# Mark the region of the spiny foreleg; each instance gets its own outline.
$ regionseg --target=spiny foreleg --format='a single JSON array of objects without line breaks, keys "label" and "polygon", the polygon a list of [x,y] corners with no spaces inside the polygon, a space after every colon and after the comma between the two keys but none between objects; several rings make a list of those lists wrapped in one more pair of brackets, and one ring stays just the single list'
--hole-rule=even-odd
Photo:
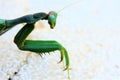
[{"label": "spiny foreleg", "polygon": [[49,41],[45,40],[25,40],[26,38],[31,32],[34,28],[34,24],[26,24],[18,33],[15,37],[14,41],[17,45],[19,49],[26,51],[30,51],[35,52],[38,54],[44,54],[42,53],[52,52],[56,50],[59,50],[61,54],[61,60],[59,61],[63,61],[63,58],[65,58],[66,64],[66,68],[64,69],[68,69],[69,67],[69,58],[68,54],[66,50],[61,44],[56,41],[50,40]]}]

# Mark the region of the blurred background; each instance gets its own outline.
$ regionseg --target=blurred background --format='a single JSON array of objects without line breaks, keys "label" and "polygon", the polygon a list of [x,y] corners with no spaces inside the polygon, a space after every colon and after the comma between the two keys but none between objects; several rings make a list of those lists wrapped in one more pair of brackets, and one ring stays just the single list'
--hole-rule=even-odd
[{"label": "blurred background", "polygon": [[[120,80],[120,24],[120,1],[116,0],[58,0],[22,0],[1,0],[0,3],[0,18],[3,19],[12,19],[23,16],[23,15],[36,13],[40,12],[44,12],[48,13],[50,11],[54,11],[58,12],[63,8],[65,7],[58,15],[57,22],[56,26],[54,30],[51,30],[47,22],[48,21],[39,21],[36,23],[36,27],[34,31],[29,35],[28,39],[39,40],[55,40],[59,42],[68,50],[70,58],[70,68],[71,66],[70,74],[71,80]],[[67,75],[67,71],[63,71],[64,67],[63,68],[63,63],[58,64],[59,59],[60,61],[60,56],[59,51],[51,52],[50,54],[52,55],[47,54],[45,55],[41,58],[39,55],[32,52],[27,52],[19,50],[15,44],[13,42],[14,38],[17,33],[24,25],[25,24],[19,24],[9,31],[1,36],[0,37],[0,80],[9,80],[7,79],[17,80],[68,80]]]}]

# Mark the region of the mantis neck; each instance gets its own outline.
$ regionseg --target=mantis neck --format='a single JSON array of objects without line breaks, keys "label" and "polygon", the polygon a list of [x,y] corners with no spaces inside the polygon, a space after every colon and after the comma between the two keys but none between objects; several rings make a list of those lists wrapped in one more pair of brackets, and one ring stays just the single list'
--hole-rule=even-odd
[{"label": "mantis neck", "polygon": [[38,20],[42,20],[47,18],[48,14],[44,13],[34,13],[36,14],[23,16],[22,17],[10,20],[6,20],[6,25],[10,27],[12,27],[18,24],[24,23],[28,23],[28,24],[37,22]]}]

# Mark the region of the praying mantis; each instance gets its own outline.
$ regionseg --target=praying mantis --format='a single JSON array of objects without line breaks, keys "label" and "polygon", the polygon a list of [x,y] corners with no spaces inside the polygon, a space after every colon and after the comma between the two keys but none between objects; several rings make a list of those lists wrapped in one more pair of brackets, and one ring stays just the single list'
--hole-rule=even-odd
[{"label": "praying mantis", "polygon": [[23,27],[17,34],[14,39],[14,42],[20,50],[27,51],[35,52],[36,53],[42,55],[42,54],[52,52],[58,50],[60,51],[61,57],[60,62],[62,62],[65,57],[65,63],[66,65],[65,70],[68,70],[69,68],[70,63],[69,62],[69,56],[67,51],[61,44],[56,41],[52,40],[26,40],[26,39],[28,36],[33,30],[35,26],[35,23],[40,20],[48,20],[48,24],[49,24],[51,29],[55,29],[54,28],[56,24],[57,15],[59,15],[54,11],[50,11],[48,14],[43,12],[32,14],[31,15],[27,15],[14,19],[10,20],[4,19],[0,19],[0,35],[2,35],[9,30],[18,24],[25,23],[26,23]]},{"label": "praying mantis", "polygon": [[[27,15],[14,19],[10,20],[4,19],[0,19],[0,35],[2,35],[9,30],[19,24],[26,23],[23,27],[17,34],[14,39],[14,42],[20,50],[27,51],[35,52],[36,53],[40,55],[44,54],[58,50],[59,50],[61,55],[60,60],[60,62],[64,61],[62,60],[65,59],[65,69],[63,70],[68,70],[68,77],[70,80],[69,70],[70,62],[68,53],[65,47],[61,46],[63,45],[58,42],[54,40],[28,40],[26,39],[30,33],[34,30],[35,24],[37,21],[42,20],[47,20],[49,25],[50,25],[50,28],[53,29],[55,28],[57,19],[58,13],[54,11],[50,11],[49,13],[45,13],[43,12]],[[61,9],[59,12],[73,4],[75,4],[73,3],[71,4],[70,4]]]}]

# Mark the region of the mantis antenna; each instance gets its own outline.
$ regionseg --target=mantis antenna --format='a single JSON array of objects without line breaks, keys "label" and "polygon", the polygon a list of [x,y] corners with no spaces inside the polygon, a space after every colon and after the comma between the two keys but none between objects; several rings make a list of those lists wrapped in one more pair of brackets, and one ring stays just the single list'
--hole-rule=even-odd
[{"label": "mantis antenna", "polygon": [[80,0],[78,0],[65,6],[57,12],[59,13],[65,9],[71,6],[72,4],[72,6],[78,3],[80,3]]}]

